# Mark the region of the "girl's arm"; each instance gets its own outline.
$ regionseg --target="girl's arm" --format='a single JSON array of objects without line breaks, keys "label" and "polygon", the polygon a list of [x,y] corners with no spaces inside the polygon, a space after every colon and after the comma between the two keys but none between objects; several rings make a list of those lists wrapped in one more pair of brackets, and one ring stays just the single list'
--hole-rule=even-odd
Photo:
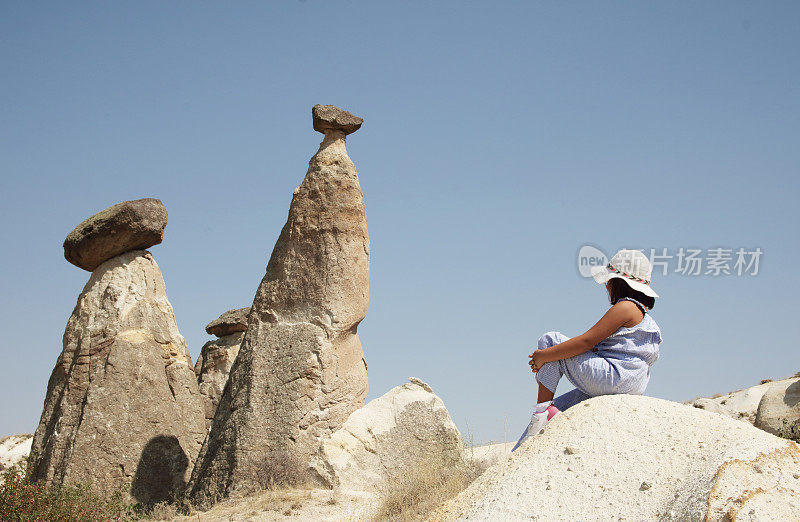
[{"label": "girl's arm", "polygon": [[599,321],[585,333],[549,348],[538,350],[531,354],[531,366],[537,370],[545,363],[570,358],[588,351],[626,324],[638,324],[642,317],[642,313],[635,304],[629,301],[620,301],[609,309]]}]

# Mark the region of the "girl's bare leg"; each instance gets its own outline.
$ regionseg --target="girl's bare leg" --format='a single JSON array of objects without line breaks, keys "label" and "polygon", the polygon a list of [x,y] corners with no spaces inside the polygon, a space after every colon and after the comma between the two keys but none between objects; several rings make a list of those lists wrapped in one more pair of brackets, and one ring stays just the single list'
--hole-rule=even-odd
[{"label": "girl's bare leg", "polygon": [[540,403],[548,401],[552,401],[554,397],[554,393],[540,383],[539,384],[538,397],[537,402]]}]

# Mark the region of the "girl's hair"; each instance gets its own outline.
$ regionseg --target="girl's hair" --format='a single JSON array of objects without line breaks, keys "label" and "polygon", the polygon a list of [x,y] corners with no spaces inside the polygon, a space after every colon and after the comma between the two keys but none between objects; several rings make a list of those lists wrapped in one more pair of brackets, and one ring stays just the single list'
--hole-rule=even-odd
[{"label": "girl's hair", "polygon": [[623,297],[628,297],[640,302],[649,309],[653,309],[655,302],[655,298],[648,296],[643,293],[633,289],[621,278],[613,278],[608,281],[607,288],[610,302],[613,305]]}]

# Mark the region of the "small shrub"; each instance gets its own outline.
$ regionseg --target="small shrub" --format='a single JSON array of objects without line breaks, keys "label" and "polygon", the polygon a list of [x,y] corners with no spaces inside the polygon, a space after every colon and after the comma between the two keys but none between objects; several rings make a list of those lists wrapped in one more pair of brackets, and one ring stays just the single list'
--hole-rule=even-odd
[{"label": "small shrub", "polygon": [[276,451],[270,453],[261,460],[249,467],[246,475],[250,484],[250,492],[262,491],[301,486],[308,482],[306,468],[294,455],[287,451]]},{"label": "small shrub", "polygon": [[390,520],[394,522],[402,522],[426,519],[429,514],[439,506],[465,489],[486,469],[484,465],[478,462],[471,461],[454,464],[446,462],[439,456],[432,455],[412,466],[404,473],[390,477],[384,492],[381,505],[374,519],[378,521]]},{"label": "small shrub", "polygon": [[42,483],[35,483],[31,481],[21,462],[3,473],[3,481],[0,485],[0,520],[18,522],[41,521],[66,522],[83,522],[124,521],[138,519],[131,507],[124,502],[124,495],[120,491],[109,497],[104,497],[96,494],[86,485],[65,486],[60,488],[48,488]]},{"label": "small shrub", "polygon": [[148,514],[148,518],[152,520],[165,521],[174,519],[179,513],[178,507],[173,503],[161,502],[154,505]]}]

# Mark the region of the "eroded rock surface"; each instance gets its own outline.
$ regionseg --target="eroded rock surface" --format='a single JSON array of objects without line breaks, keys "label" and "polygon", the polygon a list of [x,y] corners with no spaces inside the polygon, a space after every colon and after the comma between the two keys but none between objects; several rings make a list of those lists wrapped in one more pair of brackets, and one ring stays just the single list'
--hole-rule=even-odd
[{"label": "eroded rock surface", "polygon": [[126,487],[137,501],[148,505],[182,493],[206,432],[201,400],[185,341],[178,330],[160,270],[149,251],[131,251],[108,260],[94,271],[79,297],[63,336],[63,349],[49,380],[42,417],[33,439],[33,478],[55,486],[69,483],[90,482],[102,493],[111,493],[121,486]]},{"label": "eroded rock surface", "polygon": [[245,332],[236,332],[208,342],[202,348],[201,353],[195,365],[195,373],[197,377],[200,394],[203,398],[206,426],[210,427],[233,365],[238,354]]},{"label": "eroded rock surface", "polygon": [[341,427],[328,438],[323,440],[313,462],[313,467],[327,487],[353,491],[381,492],[393,476],[400,476],[415,467],[437,465],[445,468],[455,466],[464,461],[464,450],[460,434],[441,399],[435,395],[427,384],[412,378],[410,382],[397,387],[352,413]]},{"label": "eroded rock surface", "polygon": [[167,222],[167,211],[159,199],[145,198],[116,204],[92,216],[81,223],[67,236],[63,244],[65,257],[67,261],[87,271],[93,271],[102,263],[120,254],[134,250],[142,250],[161,243]]},{"label": "eroded rock surface", "polygon": [[760,401],[755,420],[755,426],[773,434],[800,442],[800,377],[772,383]]},{"label": "eroded rock surface", "polygon": [[363,123],[363,119],[337,107],[332,105],[325,105],[317,104],[312,109],[313,129],[324,134],[334,131],[340,131],[346,134],[350,134],[358,130]]},{"label": "eroded rock surface", "polygon": [[324,130],[325,137],[316,154],[311,158],[305,179],[294,193],[287,221],[279,237],[254,300],[245,336],[191,480],[192,501],[205,505],[245,489],[254,469],[261,469],[272,455],[288,456],[306,466],[322,439],[340,427],[349,414],[362,406],[367,390],[367,370],[356,328],[367,312],[369,291],[369,243],[363,197],[354,165],[346,153],[345,131],[335,125]]},{"label": "eroded rock surface", "polygon": [[247,327],[247,318],[250,312],[250,307],[246,307],[225,312],[207,325],[205,329],[208,334],[220,337],[246,331]]},{"label": "eroded rock surface", "polygon": [[197,377],[200,393],[203,399],[207,427],[210,427],[234,362],[238,354],[247,325],[247,317],[250,311],[250,307],[227,311],[206,326],[206,332],[219,338],[208,342],[203,346],[195,365],[195,373]]}]

